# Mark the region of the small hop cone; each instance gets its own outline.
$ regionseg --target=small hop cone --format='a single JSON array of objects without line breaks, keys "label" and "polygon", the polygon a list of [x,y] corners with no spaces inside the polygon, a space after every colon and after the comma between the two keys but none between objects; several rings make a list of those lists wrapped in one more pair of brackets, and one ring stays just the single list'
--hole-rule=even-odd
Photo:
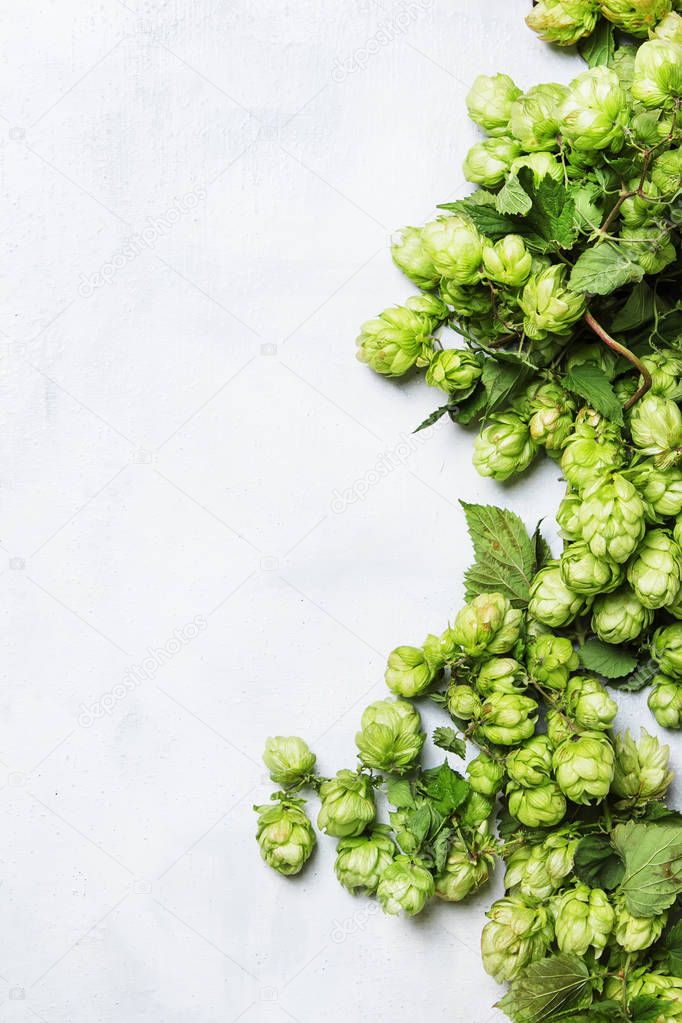
[{"label": "small hop cone", "polygon": [[526,659],[528,671],[532,678],[544,686],[554,690],[562,690],[566,688],[570,674],[579,667],[579,658],[571,642],[568,638],[556,636],[551,633],[544,633],[532,639],[528,646]]},{"label": "small hop cone", "polygon": [[263,756],[263,761],[269,772],[271,779],[275,784],[288,788],[297,786],[314,771],[316,757],[303,740],[297,737],[276,736],[267,739]]},{"label": "small hop cone", "polygon": [[493,760],[486,752],[482,752],[469,763],[467,769],[467,777],[471,790],[489,798],[494,796],[501,790],[505,775],[505,767],[499,760]]},{"label": "small hop cone", "polygon": [[399,854],[383,872],[377,888],[377,897],[384,912],[391,915],[404,914],[410,916],[418,914],[434,894],[435,888],[434,880],[430,872],[420,862]]},{"label": "small hop cone", "polygon": [[602,733],[593,731],[574,735],[559,744],[553,755],[553,771],[562,792],[572,801],[580,805],[602,800],[608,794],[614,775],[614,752],[612,744]]},{"label": "small hop cone", "polygon": [[671,0],[600,0],[599,7],[603,16],[613,23],[616,27],[629,34],[643,38],[671,11]]},{"label": "small hop cone", "polygon": [[538,445],[532,438],[529,425],[515,412],[502,412],[490,415],[474,443],[473,464],[480,475],[502,481],[525,471],[533,461],[538,451]]},{"label": "small hop cone", "polygon": [[526,18],[526,22],[539,36],[542,40],[562,46],[574,45],[581,39],[591,34],[597,24],[598,12],[596,0],[540,0]]},{"label": "small hop cone", "polygon": [[572,292],[566,283],[566,268],[558,263],[546,268],[530,278],[523,290],[519,300],[519,304],[524,314],[524,329],[530,339],[541,340],[550,334],[559,335],[568,334],[577,320],[583,315],[586,305],[584,296]]},{"label": "small hop cone", "polygon": [[507,74],[497,74],[492,76],[480,75],[476,78],[466,97],[466,103],[469,117],[491,136],[506,135],[513,103],[521,95],[521,91]]},{"label": "small hop cone", "polygon": [[411,703],[399,699],[393,700],[387,699],[370,704],[363,713],[361,720],[361,729],[356,735],[355,739],[359,752],[359,757],[363,765],[372,769],[402,773],[412,768],[418,759],[425,739],[425,734],[421,729],[421,719],[419,713]]},{"label": "small hop cone", "polygon": [[319,830],[333,837],[344,838],[360,835],[375,818],[376,811],[372,787],[368,777],[348,770],[340,770],[334,778],[324,781],[319,790],[321,805],[317,822]]},{"label": "small hop cone", "polygon": [[671,108],[682,95],[682,45],[669,39],[659,38],[645,42],[638,48],[635,60],[633,79],[631,87],[632,97],[648,108]]},{"label": "small hop cone", "polygon": [[303,809],[303,801],[290,799],[273,804],[254,807],[258,813],[257,838],[263,860],[273,869],[287,877],[299,873],[311,855],[316,843],[315,833]]},{"label": "small hop cone", "polygon": [[618,151],[622,146],[624,138],[624,129],[628,122],[629,112],[627,96],[620,83],[617,73],[603,64],[580,73],[570,84],[568,94],[562,105],[560,113],[560,130],[563,138],[575,149],[582,152],[592,152],[607,149]]},{"label": "small hop cone", "polygon": [[481,938],[481,950],[484,968],[498,983],[512,981],[530,963],[544,956],[554,936],[552,918],[547,908],[519,895],[511,895],[496,901],[487,914],[490,922],[484,926]]},{"label": "small hop cone", "polygon": [[487,699],[481,708],[480,715],[478,719],[481,732],[488,741],[497,745],[512,746],[520,743],[534,734],[538,708],[536,701],[523,695],[493,692]]},{"label": "small hop cone", "polygon": [[392,839],[390,828],[383,825],[376,825],[368,832],[357,836],[345,838],[338,842],[335,872],[340,883],[350,891],[364,890],[368,893],[375,893],[383,873],[393,860],[396,854],[396,848]]},{"label": "small hop cone", "polygon": [[557,897],[554,904],[555,925],[557,945],[562,952],[582,956],[586,955],[589,949],[593,949],[597,958],[601,955],[609,939],[615,923],[615,913],[605,892],[598,888],[590,888],[580,882]]},{"label": "small hop cone", "polygon": [[592,608],[591,626],[596,635],[604,642],[616,645],[635,641],[651,624],[655,613],[644,606],[629,586],[625,585],[611,593],[595,598]]},{"label": "small hop cone", "polygon": [[651,652],[662,673],[676,680],[682,680],[682,622],[677,622],[671,625],[659,628],[653,634],[651,645]]},{"label": "small hop cone", "polygon": [[661,529],[647,531],[644,539],[627,568],[627,579],[638,599],[646,608],[657,609],[672,603],[679,592],[682,579],[682,552],[669,533]]},{"label": "small hop cone", "polygon": [[659,740],[642,728],[639,742],[635,741],[629,730],[615,737],[615,768],[612,790],[627,805],[646,804],[649,800],[661,799],[665,794],[674,776],[669,768],[669,746],[660,744]]},{"label": "small hop cone", "polygon": [[451,631],[452,641],[460,647],[469,657],[480,657],[506,653],[514,647],[520,637],[523,617],[521,610],[512,608],[509,600],[501,594],[493,592],[478,595],[458,613]]},{"label": "small hop cone", "polygon": [[510,120],[511,131],[526,153],[539,152],[547,152],[558,148],[559,130],[559,110],[568,93],[567,86],[556,84],[542,84],[532,88],[515,100],[511,107]]},{"label": "small hop cone", "polygon": [[567,713],[581,728],[598,731],[609,729],[615,720],[618,708],[616,702],[609,696],[605,687],[596,679],[579,676],[575,676],[569,681],[564,694],[564,700]]},{"label": "small hop cone", "polygon": [[489,847],[478,848],[475,840],[468,848],[462,841],[454,840],[443,870],[435,879],[435,895],[444,901],[457,902],[463,901],[468,896],[485,885],[489,879],[490,873],[494,866],[494,855]]},{"label": "small hop cone", "polygon": [[566,585],[558,562],[553,562],[540,570],[536,575],[531,586],[528,609],[531,616],[551,628],[561,628],[568,625],[584,610],[585,598],[571,589]]},{"label": "small hop cone", "polygon": [[617,473],[593,484],[585,491],[579,513],[579,520],[583,539],[596,558],[608,558],[620,565],[633,554],[644,535],[646,528],[644,503],[633,485],[622,475]]},{"label": "small hop cone", "polygon": [[648,706],[658,724],[662,727],[676,730],[682,727],[682,682],[663,675],[657,675],[653,680],[652,688],[648,697]]},{"label": "small hop cone", "polygon": [[567,807],[566,800],[557,783],[550,778],[542,784],[534,787],[524,787],[511,781],[507,787],[508,806],[510,814],[526,826],[531,828],[548,827],[554,826],[563,820]]}]

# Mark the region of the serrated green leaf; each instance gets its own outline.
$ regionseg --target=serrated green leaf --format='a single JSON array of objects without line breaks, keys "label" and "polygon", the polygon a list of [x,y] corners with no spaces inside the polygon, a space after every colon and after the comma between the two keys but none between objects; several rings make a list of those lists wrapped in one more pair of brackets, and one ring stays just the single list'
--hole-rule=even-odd
[{"label": "serrated green leaf", "polygon": [[431,413],[413,430],[413,435],[435,424],[444,415],[450,410],[450,405],[446,404],[439,407]]},{"label": "serrated green leaf", "polygon": [[487,359],[484,364],[482,374],[482,381],[487,398],[486,413],[490,414],[508,403],[511,398],[521,390],[535,370],[528,364],[521,362],[506,362],[496,359]]},{"label": "serrated green leaf", "polygon": [[580,880],[592,887],[599,887],[609,891],[617,887],[620,883],[624,875],[624,864],[615,853],[607,836],[583,836],[577,847],[574,860],[574,872]]},{"label": "serrated green leaf", "polygon": [[659,946],[660,949],[666,953],[666,964],[667,972],[676,977],[682,977],[682,920],[675,922],[674,925],[665,935]]},{"label": "serrated green leaf", "polygon": [[441,873],[445,866],[447,860],[451,839],[453,833],[451,829],[442,829],[438,834],[433,842],[432,849],[432,853],[434,861],[434,866],[437,873]]},{"label": "serrated green leaf", "polygon": [[627,332],[638,328],[652,321],[655,311],[655,303],[653,291],[645,281],[641,281],[632,288],[625,303],[617,313],[611,322],[610,327],[611,332]]},{"label": "serrated green leaf", "polygon": [[623,425],[623,418],[622,407],[607,376],[599,366],[589,361],[572,367],[565,376],[562,382],[565,388],[586,400],[594,409],[617,425]]},{"label": "serrated green leaf", "polygon": [[538,571],[552,560],[552,553],[549,545],[542,535],[540,528],[542,520],[540,520],[537,525],[531,539],[534,548],[535,564],[535,572]]},{"label": "serrated green leaf", "polygon": [[605,643],[595,638],[590,638],[578,651],[578,655],[583,666],[588,669],[610,679],[617,679],[632,673],[637,666],[637,659],[619,647]]},{"label": "serrated green leaf", "polygon": [[438,747],[449,752],[454,752],[457,756],[462,757],[466,756],[466,740],[461,737],[451,727],[439,727],[434,730],[432,737],[434,744]]},{"label": "serrated green leaf", "polygon": [[495,207],[495,197],[491,196],[492,203],[476,201],[471,197],[448,203],[439,204],[438,208],[465,215],[471,220],[479,231],[491,240],[496,241],[508,234],[516,231],[517,225],[511,216],[499,213]]},{"label": "serrated green leaf", "polygon": [[449,415],[452,421],[456,422],[461,425],[467,425],[480,414],[487,405],[488,397],[484,386],[480,385],[469,397],[459,402],[452,405],[449,409]]},{"label": "serrated green leaf", "polygon": [[530,584],[534,575],[536,562],[535,547],[521,519],[513,512],[493,506],[476,505],[460,501],[466,517],[468,530],[474,547],[475,563],[465,574],[467,600],[480,593],[496,591],[505,594],[515,607],[524,607],[528,602]]},{"label": "serrated green leaf", "polygon": [[436,810],[445,817],[452,814],[460,805],[469,793],[469,783],[445,761],[440,767],[431,769],[423,772],[420,779],[419,786],[424,795],[429,799]]},{"label": "serrated green leaf", "polygon": [[414,808],[416,804],[410,781],[406,779],[389,779],[386,791],[388,802],[394,807],[398,809],[405,808]]},{"label": "serrated green leaf", "polygon": [[612,844],[626,866],[621,886],[627,908],[633,915],[647,918],[659,915],[671,906],[682,891],[682,828],[676,823],[649,823],[629,821],[616,827],[612,834]]},{"label": "serrated green leaf", "polygon": [[531,209],[532,201],[529,195],[524,189],[515,175],[510,175],[507,179],[503,187],[497,195],[495,204],[498,212],[504,214],[525,214]]},{"label": "serrated green leaf", "polygon": [[662,1019],[668,1018],[670,1012],[675,1010],[677,1006],[668,999],[649,995],[640,995],[628,1002],[628,1011],[630,1020],[634,1023],[657,1023]]},{"label": "serrated green leaf", "polygon": [[570,1010],[579,1010],[589,1005],[592,999],[590,972],[584,961],[573,955],[562,953],[529,964],[512,983],[509,992],[498,1004],[515,1023],[542,1023]]},{"label": "serrated green leaf", "polygon": [[615,51],[614,26],[604,19],[600,18],[594,31],[588,36],[580,40],[578,46],[578,51],[590,68],[605,64],[610,64],[613,59]]},{"label": "serrated green leaf", "polygon": [[644,269],[636,260],[631,250],[611,242],[601,242],[582,253],[573,267],[569,280],[569,287],[575,292],[580,294],[607,295],[623,285],[641,281],[644,275]]},{"label": "serrated green leaf", "polygon": [[530,247],[537,248],[538,239],[547,251],[558,248],[569,249],[574,245],[578,234],[575,222],[575,205],[564,184],[547,175],[536,185],[529,169],[525,168],[519,172],[519,179],[526,193],[531,197],[532,205],[522,222],[524,234]]}]

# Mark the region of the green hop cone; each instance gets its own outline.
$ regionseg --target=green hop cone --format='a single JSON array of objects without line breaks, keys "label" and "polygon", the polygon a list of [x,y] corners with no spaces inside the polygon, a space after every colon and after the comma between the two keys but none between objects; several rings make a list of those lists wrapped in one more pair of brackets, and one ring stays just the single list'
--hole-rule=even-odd
[{"label": "green hop cone", "polygon": [[405,305],[386,309],[375,319],[365,322],[356,341],[358,347],[357,358],[379,374],[391,377],[401,376],[417,364],[426,365],[432,345],[432,333],[447,316],[447,307],[433,296],[415,296],[406,301]]},{"label": "green hop cone", "polygon": [[507,235],[494,244],[486,243],[483,248],[483,264],[486,277],[496,283],[512,287],[521,287],[528,278],[532,267],[532,257],[526,248],[523,238],[517,235]]},{"label": "green hop cone", "polygon": [[467,777],[471,790],[488,798],[495,796],[502,788],[505,775],[505,768],[503,763],[493,759],[485,752],[482,752],[467,765]]},{"label": "green hop cone", "polygon": [[489,819],[494,810],[495,802],[494,798],[475,791],[470,791],[464,801],[457,809],[457,820],[462,827],[476,829]]},{"label": "green hop cone", "polygon": [[489,921],[484,927],[481,938],[481,952],[485,971],[499,983],[513,980],[528,964],[544,957],[553,938],[554,932],[551,915],[545,906],[537,905],[535,900],[528,900],[520,895],[511,895],[496,901],[487,914]]},{"label": "green hop cone", "polygon": [[400,699],[392,700],[388,699],[374,702],[365,709],[361,719],[361,729],[356,735],[355,739],[359,752],[359,757],[363,765],[371,769],[401,773],[411,769],[419,758],[426,734],[421,731],[421,719],[419,713],[410,703]]},{"label": "green hop cone", "polygon": [[503,182],[509,170],[512,163],[521,153],[521,148],[516,140],[508,137],[498,137],[476,143],[470,148],[463,163],[463,173],[468,181],[488,188],[497,186]]},{"label": "green hop cone", "polygon": [[316,760],[315,754],[311,752],[305,741],[297,737],[276,736],[267,739],[263,756],[263,761],[269,772],[271,778],[274,783],[288,789],[297,786],[313,773]]},{"label": "green hop cone", "polygon": [[670,625],[659,628],[653,634],[651,646],[651,652],[662,673],[674,679],[682,679],[682,622],[677,622]]},{"label": "green hop cone", "polygon": [[598,11],[596,0],[539,0],[525,20],[529,27],[538,34],[542,40],[562,46],[570,46],[592,33],[597,23]]},{"label": "green hop cone", "polygon": [[551,777],[552,767],[552,749],[548,737],[543,734],[533,736],[516,749],[507,754],[506,767],[510,780],[516,784],[530,788],[544,784]]},{"label": "green hop cone", "polygon": [[654,39],[640,45],[636,55],[633,80],[631,86],[632,96],[647,108],[671,108],[682,95],[682,46],[668,39]]},{"label": "green hop cone", "polygon": [[311,824],[302,808],[304,804],[302,800],[289,799],[273,804],[254,807],[259,815],[257,825],[257,839],[263,859],[269,866],[285,876],[295,875],[301,870],[312,854],[316,841],[315,834]]},{"label": "green hop cone", "polygon": [[401,645],[389,654],[385,677],[386,684],[391,691],[398,696],[411,698],[421,694],[440,676],[443,665],[440,640],[435,636],[428,636],[422,648]]},{"label": "green hop cone", "polygon": [[422,238],[425,249],[431,259],[438,274],[449,279],[458,285],[475,285],[480,279],[483,240],[474,225],[468,220],[459,216],[449,216],[427,223],[422,230]]},{"label": "green hop cone", "polygon": [[511,131],[526,153],[552,150],[558,148],[559,129],[559,110],[568,93],[567,86],[550,83],[535,86],[517,98],[511,107],[510,120]]},{"label": "green hop cone", "polygon": [[529,426],[520,416],[513,412],[491,414],[474,443],[473,464],[480,475],[503,481],[526,470],[537,454],[538,446],[531,435]]},{"label": "green hop cone", "polygon": [[466,104],[470,118],[490,135],[495,136],[506,134],[513,103],[522,92],[507,74],[497,74],[493,76],[481,75],[476,78],[466,97]]},{"label": "green hop cone", "polygon": [[456,839],[451,846],[444,868],[435,880],[435,895],[444,901],[459,902],[486,884],[494,865],[494,856],[490,848],[484,844],[479,850],[473,842],[469,848],[461,841]]},{"label": "green hop cone", "polygon": [[654,529],[648,531],[627,568],[627,579],[638,599],[647,608],[656,609],[664,607],[674,601],[682,581],[682,551],[666,530]]},{"label": "green hop cone", "polygon": [[516,659],[509,657],[494,657],[481,664],[475,682],[476,689],[481,696],[485,697],[494,692],[517,693],[526,689],[527,681],[523,667]]},{"label": "green hop cone", "polygon": [[650,29],[653,29],[662,18],[671,11],[671,0],[600,0],[599,6],[602,15],[623,31],[635,36],[646,37]]},{"label": "green hop cone", "polygon": [[539,387],[531,399],[529,427],[532,440],[544,447],[548,454],[556,456],[561,452],[573,430],[575,404],[566,391],[556,384],[548,383]]},{"label": "green hop cone", "polygon": [[434,880],[430,872],[418,861],[399,854],[384,870],[377,888],[377,897],[384,912],[391,915],[397,915],[403,912],[409,916],[418,914],[434,894],[435,889]]},{"label": "green hop cone", "polygon": [[577,418],[574,431],[567,440],[561,458],[560,464],[563,475],[571,486],[580,493],[587,489],[606,474],[623,464],[623,450],[619,434],[611,427],[599,421],[598,417],[590,417],[581,413]]},{"label": "green hop cone", "polygon": [[407,226],[396,233],[392,240],[392,258],[397,267],[418,287],[428,291],[437,287],[440,281],[441,275],[436,270],[430,255],[424,245],[422,237],[423,228]]},{"label": "green hop cone", "polygon": [[425,376],[426,383],[430,386],[438,387],[446,393],[461,400],[469,396],[477,385],[482,373],[482,360],[480,355],[465,349],[445,349],[433,352]]},{"label": "green hop cone", "polygon": [[[659,189],[650,181],[645,181],[640,190],[640,178],[632,178],[626,184],[628,191],[637,193],[629,196],[623,203],[620,209],[620,222],[629,228],[643,228],[651,218],[652,210],[652,203],[659,198]],[[641,232],[635,232],[635,238]]]},{"label": "green hop cone", "polygon": [[573,738],[575,731],[575,727],[567,716],[558,707],[549,709],[546,714],[547,734],[550,741],[554,749],[566,740]]},{"label": "green hop cone", "polygon": [[633,443],[646,455],[656,456],[659,461],[682,446],[682,413],[675,401],[652,394],[647,394],[634,406],[630,414],[630,426]]},{"label": "green hop cone", "polygon": [[566,711],[571,718],[582,728],[594,730],[606,730],[610,728],[616,716],[618,707],[605,688],[599,681],[593,678],[579,676],[575,676],[569,681],[564,694]]},{"label": "green hop cone", "polygon": [[555,636],[550,633],[545,633],[533,638],[529,644],[526,657],[528,671],[532,678],[544,686],[554,690],[562,690],[566,687],[570,674],[579,667],[579,658],[570,640],[564,637]]},{"label": "green hop cone", "polygon": [[631,226],[623,225],[619,233],[620,238],[647,274],[658,274],[677,259],[676,250],[667,225],[662,221],[657,221],[643,226]]},{"label": "green hop cone", "polygon": [[569,491],[562,499],[557,510],[556,519],[561,535],[566,541],[579,540],[581,534],[578,513],[582,501],[579,494]]},{"label": "green hop cone", "polygon": [[551,833],[542,843],[529,847],[522,847],[509,859],[505,882],[507,887],[514,886],[521,895],[540,900],[544,902],[560,888],[564,880],[572,871],[578,840],[572,837],[568,830],[562,829]]},{"label": "green hop cone", "polygon": [[654,612],[645,607],[633,591],[626,584],[612,593],[595,598],[592,608],[591,626],[596,635],[604,642],[612,644],[621,644],[630,642],[638,638],[652,623]]},{"label": "green hop cone", "polygon": [[660,674],[653,679],[653,685],[648,698],[648,706],[658,724],[662,727],[676,730],[682,727],[682,682],[672,679],[667,676]]},{"label": "green hop cone", "polygon": [[[665,15],[657,24],[653,32],[653,38],[658,38],[667,39],[682,45],[682,17],[676,13],[672,12]],[[679,2],[676,7],[679,9]],[[674,2],[673,4],[668,6],[675,6]]]},{"label": "green hop cone", "polygon": [[[667,151],[656,157],[652,164],[651,177],[653,182],[657,187],[661,195],[668,197],[674,196],[682,185],[682,146]],[[660,393],[667,397],[675,397],[675,396],[656,389],[654,393]],[[682,17],[679,22],[682,24]],[[665,353],[669,352],[666,348]]]},{"label": "green hop cone", "polygon": [[369,893],[374,893],[385,870],[393,861],[396,852],[396,848],[391,837],[391,829],[384,825],[375,825],[371,830],[363,834],[342,839],[338,844],[335,865],[335,873],[340,883],[352,893],[362,888]]},{"label": "green hop cone", "polygon": [[[651,393],[672,400],[679,400],[682,395],[682,356],[677,352],[671,349],[663,349],[642,358],[642,362],[650,373],[651,379]],[[679,161],[677,188],[682,187],[682,161]]]},{"label": "green hop cone", "polygon": [[616,473],[592,484],[585,492],[579,514],[582,537],[596,558],[608,558],[619,564],[624,563],[633,554],[643,537],[646,529],[645,516],[645,506],[634,485],[622,475]]},{"label": "green hop cone", "polygon": [[[648,459],[627,470],[627,476],[637,489],[645,504],[646,517],[649,522],[660,522],[661,519],[679,515],[682,511],[682,471],[674,466],[663,470],[657,468],[654,461]],[[676,542],[679,546],[680,540],[676,538]]]},{"label": "green hop cone", "polygon": [[603,799],[608,794],[614,773],[614,754],[613,747],[609,740],[600,732],[585,732],[564,740],[556,749],[553,756],[553,770],[561,791],[572,801],[579,804],[586,804]]},{"label": "green hop cone", "polygon": [[673,774],[669,769],[669,746],[660,744],[658,739],[642,728],[639,742],[635,741],[628,730],[616,736],[614,744],[615,748],[615,768],[612,791],[623,800],[625,805],[645,805],[649,800],[662,799],[673,778]]},{"label": "green hop cone", "polygon": [[471,686],[455,684],[449,687],[447,693],[447,705],[449,713],[454,717],[466,721],[478,719],[481,710],[482,702],[475,690]]},{"label": "green hop cone", "polygon": [[585,541],[578,541],[567,546],[560,558],[560,568],[563,581],[573,592],[588,596],[594,596],[600,593],[608,593],[615,589],[622,583],[624,575],[623,568],[608,557],[596,558]]},{"label": "green hop cone", "polygon": [[571,291],[566,282],[566,267],[556,263],[531,276],[524,287],[518,302],[524,315],[524,330],[531,339],[542,340],[550,334],[557,335],[568,334],[575,323],[585,312],[586,304],[584,296]]},{"label": "green hop cone", "polygon": [[439,293],[442,300],[459,317],[479,319],[489,317],[493,306],[492,298],[489,288],[483,285],[464,286],[456,284],[447,278],[443,278]]},{"label": "green hop cone", "polygon": [[593,949],[597,958],[601,955],[609,939],[615,923],[615,913],[605,892],[598,888],[590,888],[581,882],[556,897],[554,905],[556,940],[560,951],[584,957],[589,949]]},{"label": "green hop cone", "polygon": [[568,625],[584,610],[585,598],[568,587],[563,580],[559,562],[552,562],[538,572],[531,583],[528,609],[531,616],[551,628],[561,628]]},{"label": "green hop cone", "polygon": [[318,828],[329,836],[344,838],[360,835],[375,818],[376,812],[371,780],[365,775],[345,769],[338,771],[336,776],[323,782],[319,791],[321,806],[317,821]]},{"label": "green hop cone", "polygon": [[635,259],[647,274],[658,274],[677,259],[676,249],[667,226],[661,220],[644,226],[622,226],[619,235]]},{"label": "green hop cone", "polygon": [[556,825],[564,818],[566,811],[566,800],[558,785],[552,778],[535,787],[525,787],[511,781],[507,787],[508,808],[511,815],[525,825],[532,828],[549,827]]},{"label": "green hop cone", "polygon": [[508,653],[514,647],[520,637],[524,613],[520,610],[512,608],[510,601],[502,594],[493,592],[478,595],[458,613],[451,631],[453,640],[470,658]]},{"label": "green hop cone", "polygon": [[516,745],[533,735],[538,711],[538,706],[535,700],[522,695],[493,692],[486,700],[481,709],[479,723],[480,730],[486,740],[497,745],[511,746]]},{"label": "green hop cone", "polygon": [[581,152],[589,152],[609,148],[616,151],[621,148],[624,136],[624,129],[628,122],[628,106],[627,95],[621,86],[616,72],[604,65],[599,65],[581,73],[569,85],[569,92],[560,109],[560,130],[563,138],[575,149]]},{"label": "green hop cone", "polygon": [[658,916],[644,918],[635,916],[629,912],[626,906],[624,897],[617,893],[614,900],[615,912],[615,921],[614,936],[617,943],[628,953],[638,952],[647,949],[659,939],[667,922],[667,912],[662,913]]}]

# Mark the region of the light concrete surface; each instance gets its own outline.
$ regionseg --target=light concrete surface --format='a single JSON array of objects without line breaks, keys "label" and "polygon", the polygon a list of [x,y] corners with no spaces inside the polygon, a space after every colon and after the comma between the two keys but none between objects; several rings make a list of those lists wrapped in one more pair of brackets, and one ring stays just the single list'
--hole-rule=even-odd
[{"label": "light concrete surface", "polygon": [[5,641],[0,727],[0,1021],[56,1023],[319,1023],[493,1020],[498,988],[483,974],[476,946],[490,892],[463,907],[437,906],[415,922],[389,919],[339,888],[332,874],[333,842],[325,839],[304,877],[287,882],[265,869],[257,854],[252,807],[272,791],[258,759],[268,733],[300,733],[315,746],[323,772],[354,762],[353,738],[363,703],[381,695],[385,652],[443,626],[462,598],[461,576],[471,557],[457,498],[510,504],[531,524],[554,509],[561,488],[548,464],[519,485],[503,488],[477,478],[470,464],[471,436],[445,423],[415,439],[410,432],[438,401],[426,387],[381,381],[353,360],[358,323],[411,292],[387,256],[391,229],[428,218],[436,204],[463,192],[461,160],[477,134],[465,117],[464,96],[476,73],[505,70],[523,86],[571,75],[576,59],[551,52],[524,27],[525,0],[297,0],[157,0],[36,0],[3,13],[2,230],[1,558]]}]

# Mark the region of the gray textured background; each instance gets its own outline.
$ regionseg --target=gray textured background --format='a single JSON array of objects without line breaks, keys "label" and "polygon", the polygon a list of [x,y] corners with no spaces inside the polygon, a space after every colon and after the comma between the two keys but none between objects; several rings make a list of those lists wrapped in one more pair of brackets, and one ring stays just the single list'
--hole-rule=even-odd
[{"label": "gray textured background", "polygon": [[572,58],[553,54],[522,25],[526,0],[300,1],[125,0],[34,0],[3,15],[2,226],[3,254],[1,536],[6,675],[0,712],[0,1020],[27,1023],[345,1022],[367,1020],[488,1021],[497,989],[480,968],[477,944],[488,894],[465,907],[436,906],[419,921],[392,921],[340,889],[331,872],[334,842],[325,839],[304,878],[287,882],[268,872],[257,856],[250,805],[271,791],[258,760],[270,732],[302,733],[316,746],[324,772],[353,763],[353,735],[363,703],[380,696],[386,651],[442,628],[457,607],[469,551],[455,498],[507,502],[531,523],[554,508],[560,489],[548,464],[520,486],[503,489],[477,478],[470,465],[471,437],[445,424],[415,440],[409,432],[439,400],[428,388],[383,382],[353,360],[353,340],[361,321],[411,292],[387,256],[390,230],[429,217],[435,204],[462,192],[461,160],[476,133],[465,117],[464,94],[477,72],[509,71],[521,85],[571,76]]}]

